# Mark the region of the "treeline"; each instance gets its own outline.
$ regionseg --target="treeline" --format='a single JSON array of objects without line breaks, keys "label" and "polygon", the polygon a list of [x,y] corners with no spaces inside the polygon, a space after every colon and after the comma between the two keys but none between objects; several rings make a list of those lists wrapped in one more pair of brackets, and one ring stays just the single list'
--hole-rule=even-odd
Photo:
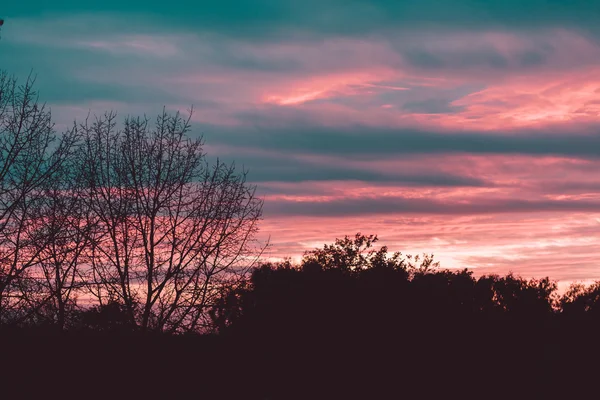
[{"label": "treeline", "polygon": [[[242,343],[251,350],[239,351],[231,357],[252,371],[251,393],[259,393],[266,398],[494,398],[536,399],[579,398],[581,389],[588,395],[597,391],[593,385],[600,369],[597,362],[600,356],[600,284],[574,285],[564,294],[558,293],[556,283],[548,279],[525,279],[511,274],[475,276],[469,270],[444,270],[431,256],[413,257],[389,253],[385,246],[376,249],[377,237],[358,234],[306,253],[299,266],[289,263],[267,264],[255,269],[247,283],[225,294],[211,312],[221,338],[227,343]],[[260,367],[261,373],[251,370]]]},{"label": "treeline", "polygon": [[[214,328],[211,334],[174,335],[140,330],[128,320],[127,306],[115,302],[81,311],[71,327],[60,335],[51,330],[33,329],[5,331],[4,342],[13,344],[3,353],[11,359],[11,369],[18,365],[31,373],[31,360],[47,367],[36,373],[42,381],[64,380],[83,391],[91,385],[104,395],[176,397],[195,395],[200,398],[302,399],[433,398],[441,397],[538,399],[577,397],[580,389],[590,390],[599,369],[594,361],[600,358],[598,304],[599,285],[573,287],[561,296],[550,279],[524,279],[513,275],[476,277],[467,270],[443,270],[432,256],[414,257],[388,253],[386,246],[376,248],[377,237],[358,234],[306,253],[299,266],[288,262],[263,265],[253,269],[248,279],[220,293],[208,312]],[[15,376],[14,368],[6,376]],[[98,381],[107,383],[98,388]]]},{"label": "treeline", "polygon": [[229,334],[240,332],[259,335],[269,332],[314,332],[371,330],[374,326],[379,333],[410,324],[418,327],[446,324],[448,329],[464,324],[495,323],[546,324],[558,320],[600,323],[600,282],[587,286],[575,284],[564,294],[557,293],[557,284],[548,278],[538,279],[527,279],[509,274],[505,276],[493,275],[474,276],[472,270],[442,270],[432,256],[417,257],[403,256],[399,253],[389,254],[386,246],[375,249],[373,244],[378,240],[377,236],[357,234],[354,238],[337,239],[335,243],[306,253],[300,265],[295,266],[288,262],[263,265],[253,271],[248,281],[223,295],[210,312],[219,332]]},{"label": "treeline", "polygon": [[262,250],[254,238],[261,215],[262,201],[254,196],[254,187],[246,183],[246,173],[218,161],[213,166],[207,163],[202,140],[188,137],[191,115],[170,114],[165,111],[152,122],[148,119],[128,117],[119,126],[115,113],[110,113],[78,122],[61,134],[56,134],[49,109],[39,102],[31,76],[23,83],[5,73],[0,73],[0,326],[49,326],[61,330],[93,319],[94,310],[102,310],[99,315],[111,313],[116,304],[128,327],[138,330],[176,333],[204,331],[211,322],[207,312],[220,292],[238,284]]}]

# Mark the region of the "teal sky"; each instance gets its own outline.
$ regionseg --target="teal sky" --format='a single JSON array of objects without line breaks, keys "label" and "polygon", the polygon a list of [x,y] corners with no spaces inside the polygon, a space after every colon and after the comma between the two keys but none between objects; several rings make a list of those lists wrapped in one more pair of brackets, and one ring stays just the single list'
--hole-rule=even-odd
[{"label": "teal sky", "polygon": [[600,279],[596,261],[600,255],[600,133],[600,2],[579,0],[484,1],[466,0],[357,1],[327,0],[288,1],[280,0],[194,1],[33,1],[1,4],[0,17],[6,20],[0,43],[0,67],[24,80],[33,71],[41,99],[51,107],[58,130],[88,114],[116,110],[121,115],[155,114],[165,106],[172,111],[195,107],[194,135],[204,134],[208,153],[245,166],[265,199],[264,235],[272,236],[271,257],[298,256],[303,250],[357,231],[378,233],[384,243],[406,252],[434,252],[447,267],[472,267],[484,272],[517,272],[527,276],[550,276],[565,281]]}]

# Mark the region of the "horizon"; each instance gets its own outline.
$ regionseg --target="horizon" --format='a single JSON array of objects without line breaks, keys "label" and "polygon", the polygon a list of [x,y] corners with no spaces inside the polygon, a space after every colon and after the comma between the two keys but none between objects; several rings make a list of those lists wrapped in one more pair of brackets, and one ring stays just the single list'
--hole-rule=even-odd
[{"label": "horizon", "polygon": [[59,131],[87,115],[116,111],[121,119],[127,115],[155,115],[163,108],[184,111],[194,105],[193,135],[204,135],[208,155],[244,166],[264,203],[264,220],[259,224],[261,238],[271,237],[272,246],[264,256],[276,259],[301,256],[303,252],[357,232],[378,234],[381,243],[404,254],[433,253],[443,268],[468,268],[480,273],[514,273],[528,278],[548,276],[565,284],[600,280],[597,260],[600,253],[600,183],[595,172],[600,166],[600,33],[594,20],[600,6],[580,1],[554,3],[491,1],[475,6],[472,2],[386,1],[353,1],[343,9],[336,1],[304,2],[241,1],[235,8],[211,1],[188,3],[173,9],[160,2],[88,2],[56,1],[51,7],[41,0],[26,3],[5,5],[0,11],[3,23],[0,44],[0,66],[23,81],[33,70],[41,101],[50,106]]}]

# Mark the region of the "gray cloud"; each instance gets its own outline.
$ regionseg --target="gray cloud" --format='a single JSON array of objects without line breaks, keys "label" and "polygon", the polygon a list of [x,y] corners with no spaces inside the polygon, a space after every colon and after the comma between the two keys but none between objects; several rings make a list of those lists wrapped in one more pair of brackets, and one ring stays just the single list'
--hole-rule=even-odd
[{"label": "gray cloud", "polygon": [[600,209],[600,202],[588,201],[556,201],[549,200],[533,201],[515,199],[491,200],[480,199],[472,203],[446,202],[425,198],[374,197],[370,198],[343,199],[323,202],[319,201],[294,201],[272,200],[264,204],[265,215],[272,216],[282,215],[289,216],[308,216],[339,217],[343,216],[400,214],[407,215],[472,215],[510,213],[553,212],[594,212]]},{"label": "gray cloud", "polygon": [[443,99],[428,99],[423,101],[409,102],[405,103],[402,108],[407,111],[416,113],[435,114],[443,114],[458,113],[465,110],[466,107],[462,106],[454,106],[450,104],[447,100]]},{"label": "gray cloud", "polygon": [[244,114],[239,116],[248,123],[246,127],[234,129],[215,126],[199,125],[210,143],[234,143],[238,146],[258,147],[272,151],[310,153],[342,156],[347,155],[363,155],[400,156],[404,154],[430,154],[453,153],[499,154],[550,155],[593,157],[600,157],[600,134],[597,126],[580,127],[569,130],[550,129],[540,130],[516,130],[492,133],[486,132],[438,132],[397,128],[380,128],[365,126],[342,127],[336,128],[312,125],[302,118],[287,118],[285,124],[276,124],[277,118],[272,119],[256,114]]},{"label": "gray cloud", "polygon": [[489,45],[477,48],[467,49],[444,49],[430,50],[422,48],[404,48],[401,42],[394,46],[399,53],[409,65],[420,69],[435,70],[446,70],[485,69],[497,71],[535,68],[545,64],[554,50],[541,42],[531,45],[531,49],[525,50],[514,50],[512,54],[502,54],[500,50]]},{"label": "gray cloud", "polygon": [[[383,170],[363,169],[346,165],[342,166],[336,166],[334,161],[330,162],[311,162],[275,154],[271,155],[252,156],[248,154],[248,148],[236,148],[221,156],[225,160],[230,160],[243,167],[249,171],[249,180],[256,183],[273,181],[282,182],[327,181],[363,181],[378,184],[395,184],[410,187],[427,187],[431,186],[444,187],[490,187],[494,185],[482,179],[469,176],[462,176],[440,171],[431,172]],[[216,154],[209,154],[209,160],[215,159]]]}]

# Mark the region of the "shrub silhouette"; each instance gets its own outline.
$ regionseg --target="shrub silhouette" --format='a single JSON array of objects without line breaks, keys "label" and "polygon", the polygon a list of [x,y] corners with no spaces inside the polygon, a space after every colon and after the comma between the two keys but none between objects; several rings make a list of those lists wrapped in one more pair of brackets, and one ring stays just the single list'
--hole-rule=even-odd
[{"label": "shrub silhouette", "polygon": [[135,330],[135,326],[131,321],[130,315],[126,306],[116,301],[111,301],[106,304],[94,306],[86,310],[79,312],[74,326],[79,329],[101,333],[120,333],[131,332]]},{"label": "shrub silhouette", "polygon": [[376,251],[371,248],[377,237],[358,235],[352,240],[347,237],[329,246],[307,253],[299,267],[288,264],[265,264],[254,271],[248,284],[226,294],[211,313],[220,330],[268,332],[283,331],[290,333],[315,329],[330,330],[360,329],[356,325],[365,325],[373,329],[399,329],[407,323],[420,326],[470,319],[546,319],[556,313],[554,301],[556,285],[547,278],[527,280],[510,274],[503,277],[492,275],[475,278],[470,270],[453,271],[440,269],[431,256],[422,258],[403,257],[398,253],[388,256],[386,246]]}]

